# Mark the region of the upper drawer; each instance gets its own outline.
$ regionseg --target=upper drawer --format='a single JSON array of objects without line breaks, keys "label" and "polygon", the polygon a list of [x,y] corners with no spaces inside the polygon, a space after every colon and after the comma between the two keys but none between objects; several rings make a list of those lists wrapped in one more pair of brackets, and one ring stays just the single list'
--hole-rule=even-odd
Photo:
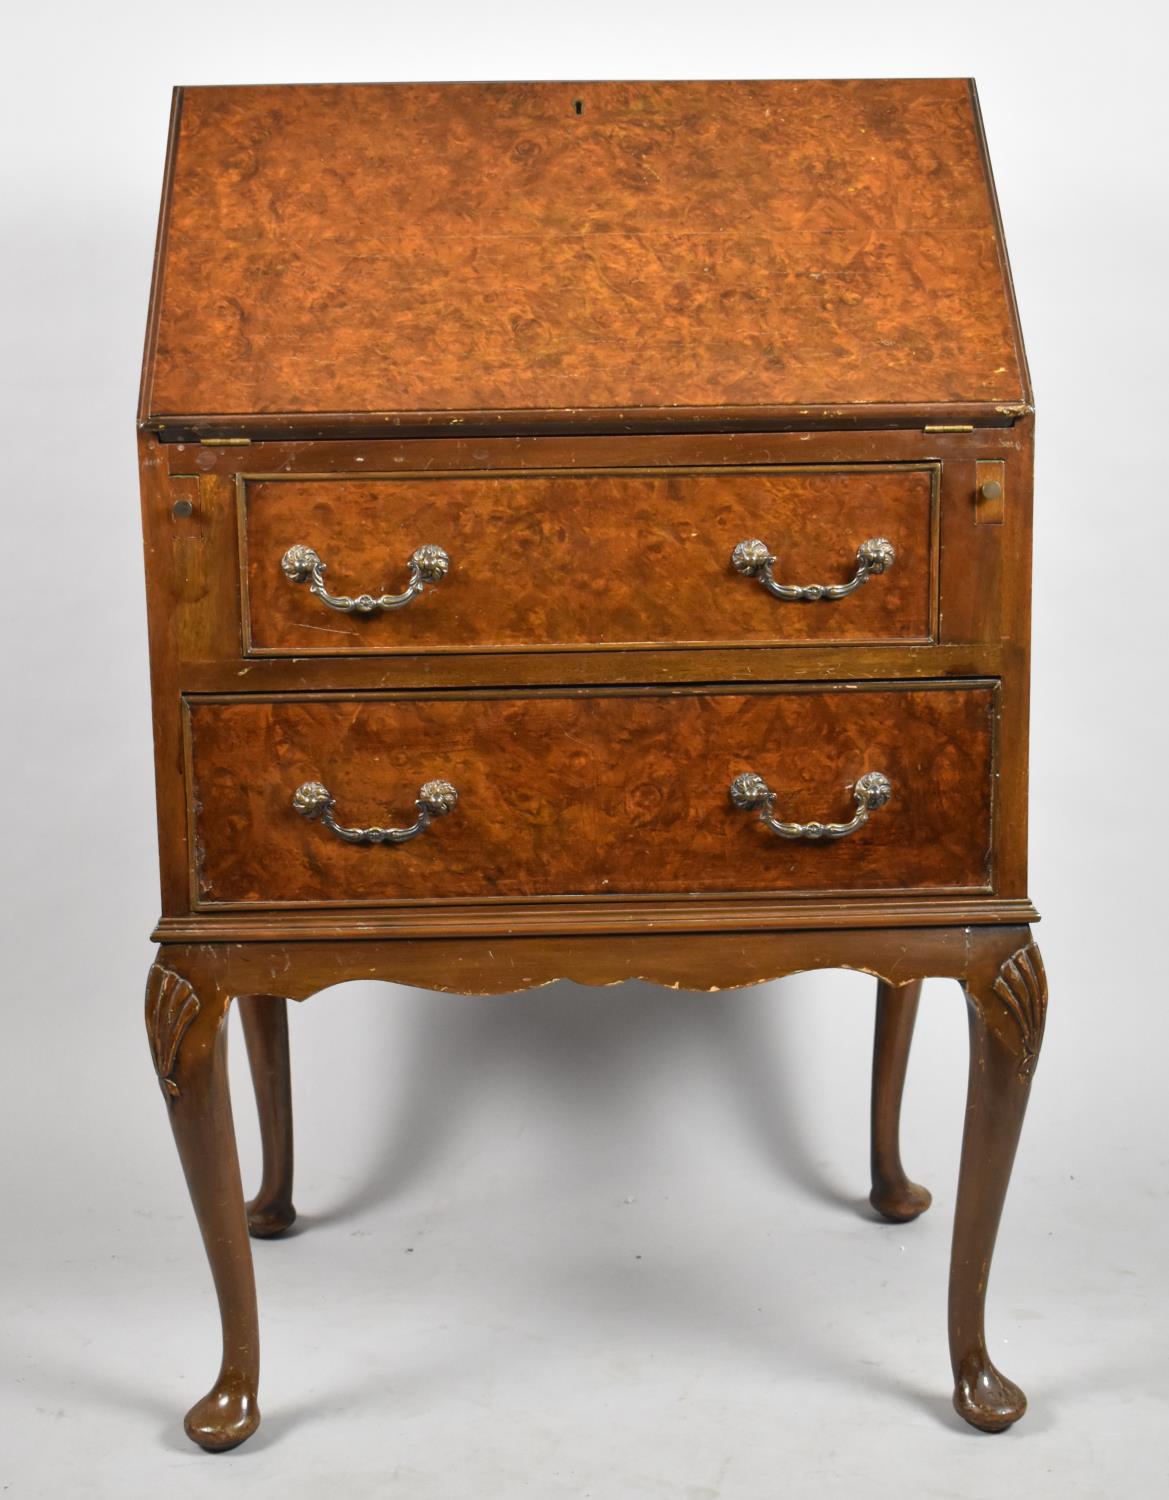
[{"label": "upper drawer", "polygon": [[[687,645],[926,642],[936,639],[939,464],[893,465],[472,473],[240,478],[240,504],[245,652],[255,655],[333,655]],[[769,592],[758,575],[737,572],[731,558],[737,543],[758,539],[766,544],[776,585],[823,586],[822,598],[788,599]],[[447,573],[395,607],[383,607],[378,596],[410,594],[411,556],[420,546],[441,547],[450,560]],[[862,544],[880,538],[892,545],[893,561],[837,597],[833,592],[858,580]],[[315,581],[347,607],[335,608],[313,590],[311,566],[281,566],[291,548],[310,549],[325,566]]]}]

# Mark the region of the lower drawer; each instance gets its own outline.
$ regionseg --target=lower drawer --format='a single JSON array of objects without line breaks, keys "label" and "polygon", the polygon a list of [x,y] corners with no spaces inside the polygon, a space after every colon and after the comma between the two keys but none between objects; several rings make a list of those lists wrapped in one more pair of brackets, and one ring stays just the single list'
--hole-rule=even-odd
[{"label": "lower drawer", "polygon": [[[450,696],[193,698],[186,701],[193,896],[195,907],[373,905],[459,900],[733,893],[856,893],[987,890],[990,879],[995,683],[978,683],[717,689],[496,693]],[[855,784],[868,772],[881,772],[891,785],[890,798],[843,836],[781,837],[761,820],[848,824],[863,799]],[[757,773],[775,795],[771,804],[735,805],[730,786],[744,772]],[[436,793],[434,815],[415,806],[422,785],[438,779],[456,788],[458,801],[449,811]],[[408,831],[424,824],[409,841],[354,841],[353,829],[395,827]]]}]

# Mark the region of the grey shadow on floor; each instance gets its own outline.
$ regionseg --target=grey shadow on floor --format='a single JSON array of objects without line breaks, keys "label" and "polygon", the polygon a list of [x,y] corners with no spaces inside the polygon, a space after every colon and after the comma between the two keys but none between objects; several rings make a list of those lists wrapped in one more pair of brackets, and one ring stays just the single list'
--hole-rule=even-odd
[{"label": "grey shadow on floor", "polygon": [[[718,1103],[736,1123],[744,1142],[808,1197],[872,1218],[866,1195],[867,1140],[857,1140],[855,1191],[830,1182],[815,1153],[816,1121],[809,1102],[801,1098],[790,1045],[801,1022],[801,980],[798,976],[775,984],[709,994],[667,990],[638,980],[599,989],[566,982],[507,996],[457,997],[383,987],[396,1013],[380,1037],[366,1039],[370,1047],[385,1046],[392,1084],[381,1091],[378,1116],[371,1105],[370,1127],[377,1144],[358,1177],[335,1206],[304,1214],[300,1227],[344,1222],[393,1199],[424,1176],[464,1125],[484,1090],[498,1086],[500,1073],[523,1076],[524,1086],[546,1094],[562,1139],[578,1152],[590,1151],[589,1114],[595,1110],[622,1110],[643,1128],[654,1128],[637,1103],[651,1075],[677,1073],[718,1094]],[[872,1022],[870,1009],[852,1044],[868,1048]],[[293,1006],[292,1045],[295,1092],[297,1028]],[[345,1025],[343,1001],[335,1024]]]}]

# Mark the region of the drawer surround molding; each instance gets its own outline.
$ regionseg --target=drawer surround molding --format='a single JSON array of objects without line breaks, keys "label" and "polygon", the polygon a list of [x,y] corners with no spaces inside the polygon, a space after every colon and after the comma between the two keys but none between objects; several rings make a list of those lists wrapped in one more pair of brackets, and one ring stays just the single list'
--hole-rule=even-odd
[{"label": "drawer surround molding", "polygon": [[[247,659],[401,655],[617,652],[669,649],[725,650],[746,646],[790,651],[804,645],[932,645],[938,643],[939,606],[941,462],[927,459],[881,463],[808,463],[689,465],[612,465],[607,467],[374,471],[237,473],[235,477],[240,575],[242,653]],[[345,504],[339,491],[345,484],[426,485],[479,482],[492,485],[514,482],[647,478],[663,483],[677,479],[758,477],[771,480],[845,476],[878,477],[923,474],[929,478],[925,631],[919,634],[904,632],[842,636],[832,633],[832,604],[773,604],[776,634],[753,637],[743,634],[690,639],[675,637],[612,640],[519,640],[500,643],[433,643],[314,645],[311,640],[294,645],[258,645],[254,638],[252,572],[253,561],[249,523],[249,491],[257,485],[338,485],[337,505]],[[784,610],[820,611],[827,629],[812,636],[784,637]],[[730,569],[730,547],[723,545],[724,557],[711,546],[711,555],[723,563],[723,582],[733,598],[746,595],[745,614],[755,607],[744,581]],[[852,552],[867,536],[841,536],[838,554],[825,556],[821,565],[827,574],[852,563]],[[756,526],[782,542],[782,533],[767,514],[764,497]],[[507,573],[480,577],[486,591],[508,587]],[[339,624],[323,611],[311,627],[339,634]],[[330,539],[290,536],[286,545],[305,541],[324,554]],[[442,619],[443,589],[450,578],[436,592],[430,606]],[[387,553],[386,567],[405,570],[406,559]],[[417,543],[434,542],[447,546],[442,537],[417,536]],[[582,538],[588,535],[588,517],[579,520]],[[403,622],[393,617],[384,628],[391,632]],[[866,589],[881,588],[882,578],[865,584]],[[461,562],[456,551],[451,561],[456,574]],[[903,571],[907,563],[900,556],[893,565]],[[565,575],[564,587],[573,588],[572,574]]]}]

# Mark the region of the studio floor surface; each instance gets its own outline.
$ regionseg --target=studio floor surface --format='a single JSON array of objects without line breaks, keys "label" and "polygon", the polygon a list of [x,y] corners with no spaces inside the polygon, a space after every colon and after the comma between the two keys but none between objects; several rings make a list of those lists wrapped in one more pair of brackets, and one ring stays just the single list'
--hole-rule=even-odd
[{"label": "studio floor surface", "polygon": [[[298,1228],[283,1240],[255,1245],[264,1346],[261,1431],[235,1454],[211,1458],[190,1447],[180,1414],[211,1381],[217,1362],[215,1313],[205,1264],[145,1055],[141,1057],[140,1141],[78,1141],[72,1164],[43,1160],[4,1236],[1,1490],[5,1496],[343,1496],[748,1500],[776,1497],[1154,1496],[1167,1492],[1164,1160],[1155,1179],[1121,1151],[1109,1162],[1051,1138],[1066,1121],[1040,1070],[991,1286],[991,1350],[1033,1403],[1022,1425],[999,1438],[974,1434],[951,1413],[944,1322],[946,1266],[964,1083],[964,1026],[956,987],[927,986],[916,1052],[931,1062],[912,1073],[905,1120],[906,1165],[936,1194],[931,1212],[909,1227],[877,1223],[866,1206],[867,1040],[872,985],[859,976],[822,975],[733,997],[671,995],[634,985],[594,995],[567,985],[510,1000],[459,1000],[356,987],[298,1009],[292,1023],[299,1138]],[[246,1173],[255,1180],[254,1124],[236,1080]],[[833,1059],[830,1038],[848,1024],[856,1042]],[[242,1048],[233,1032],[233,1074],[241,1074]]]}]

